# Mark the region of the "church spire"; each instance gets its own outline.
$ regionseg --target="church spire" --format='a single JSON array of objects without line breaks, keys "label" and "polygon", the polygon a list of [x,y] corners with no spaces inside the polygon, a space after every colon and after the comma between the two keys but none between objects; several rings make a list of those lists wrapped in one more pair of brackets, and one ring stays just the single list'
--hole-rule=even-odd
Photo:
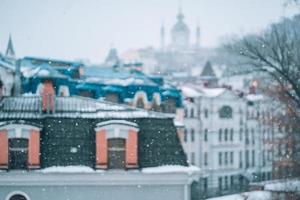
[{"label": "church spire", "polygon": [[201,36],[199,23],[197,23],[196,30],[196,45],[195,43],[196,47],[200,47],[200,36]]},{"label": "church spire", "polygon": [[184,17],[183,13],[182,12],[182,8],[183,7],[179,6],[178,13],[177,17],[178,21],[183,21]]},{"label": "church spire", "polygon": [[11,58],[15,57],[15,52],[13,46],[11,35],[9,35],[9,39],[6,51],[6,54],[4,54],[8,57],[13,57]]},{"label": "church spire", "polygon": [[164,23],[162,23],[160,32],[160,36],[161,42],[160,40],[161,44],[160,43],[161,46],[161,50],[164,50],[165,46],[165,30]]}]

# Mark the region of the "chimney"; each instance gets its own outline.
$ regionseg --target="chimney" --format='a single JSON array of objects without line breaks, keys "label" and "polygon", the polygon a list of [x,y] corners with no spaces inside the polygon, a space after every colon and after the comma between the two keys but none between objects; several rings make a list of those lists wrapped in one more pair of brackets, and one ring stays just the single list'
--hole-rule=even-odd
[{"label": "chimney", "polygon": [[256,94],[256,90],[258,85],[258,82],[255,80],[254,80],[249,88],[249,93],[252,94]]},{"label": "chimney", "polygon": [[45,113],[53,113],[54,111],[55,95],[55,91],[53,86],[53,82],[50,80],[45,80],[43,83],[43,87],[41,95],[42,97],[42,111]]}]

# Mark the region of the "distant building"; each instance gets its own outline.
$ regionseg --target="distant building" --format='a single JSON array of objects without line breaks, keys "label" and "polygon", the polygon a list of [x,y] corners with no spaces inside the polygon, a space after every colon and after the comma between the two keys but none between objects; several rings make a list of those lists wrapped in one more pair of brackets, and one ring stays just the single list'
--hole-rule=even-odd
[{"label": "distant building", "polygon": [[227,85],[223,87],[218,86],[218,80],[212,67],[208,61],[201,73],[200,78],[188,81],[181,81],[179,86],[183,93],[185,113],[184,122],[184,133],[181,138],[182,143],[190,163],[201,168],[203,172],[199,184],[194,190],[202,195],[209,197],[243,191],[248,188],[250,182],[269,180],[273,178],[274,172],[273,168],[275,152],[273,143],[274,137],[279,134],[276,129],[277,125],[272,120],[275,110],[276,105],[270,104],[270,100],[264,96],[257,93],[254,83],[249,92],[233,90]]},{"label": "distant building", "polygon": [[14,49],[12,39],[10,34],[9,38],[8,43],[5,54],[4,55],[0,53],[0,96],[10,96],[14,94],[15,90],[15,72],[16,58],[15,51]]},{"label": "distant building", "polygon": [[15,86],[14,82],[15,76],[15,62],[12,61],[6,57],[1,54],[0,55],[0,80],[1,84],[0,91],[0,96],[9,96],[13,95],[14,91],[14,86]]},{"label": "distant building", "polygon": [[144,69],[146,73],[164,74],[171,75],[178,72],[187,72],[191,76],[197,76],[201,70],[207,60],[216,53],[213,49],[203,48],[200,43],[201,38],[201,34],[199,24],[192,30],[186,22],[183,12],[179,8],[176,21],[170,30],[170,34],[165,34],[167,33],[164,23],[160,29],[160,48],[147,48],[130,51],[124,54],[123,58],[130,60],[138,60],[144,63],[145,67]]}]

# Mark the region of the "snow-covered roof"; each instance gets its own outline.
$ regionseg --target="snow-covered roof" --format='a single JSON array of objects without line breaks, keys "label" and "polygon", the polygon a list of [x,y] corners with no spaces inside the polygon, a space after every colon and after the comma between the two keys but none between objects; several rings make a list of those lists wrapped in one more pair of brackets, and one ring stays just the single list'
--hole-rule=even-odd
[{"label": "snow-covered roof", "polygon": [[291,180],[286,179],[284,180],[275,180],[267,182],[264,185],[264,190],[270,191],[274,191],[291,192],[296,192],[300,193],[300,179],[289,179]]},{"label": "snow-covered roof", "polygon": [[224,93],[226,90],[226,88],[201,88],[201,92],[203,93],[203,96],[213,98],[213,97],[217,97]]},{"label": "snow-covered roof", "polygon": [[11,61],[7,59],[3,56],[0,54],[0,67],[6,68],[7,69],[13,71],[15,70],[15,64]]},{"label": "snow-covered roof", "polygon": [[201,96],[201,93],[200,93],[196,90],[190,87],[184,86],[183,86],[180,88],[184,96],[187,97],[192,98]]},{"label": "snow-covered roof", "polygon": [[[62,117],[71,118],[114,118],[118,119],[135,118],[173,118],[173,115],[149,111],[141,109],[133,108],[125,105],[110,103],[112,102],[101,101],[89,98],[82,97],[76,96],[70,97],[55,97],[55,112],[50,117],[64,118]],[[30,118],[37,119],[45,117],[41,110],[41,97],[37,96],[25,96],[21,97],[4,97],[0,103],[0,119],[15,119],[13,118],[30,119]]]},{"label": "snow-covered roof", "polygon": [[22,72],[24,77],[28,78],[33,77],[45,77],[58,78],[62,78],[66,79],[68,77],[64,75],[63,75],[53,68],[48,66],[49,65],[41,65],[40,67],[32,68],[23,68],[23,70]]},{"label": "snow-covered roof", "polygon": [[260,94],[248,94],[248,96],[247,94],[245,98],[249,101],[259,101],[264,99],[264,96]]},{"label": "snow-covered roof", "polygon": [[122,68],[104,67],[94,66],[92,67],[86,67],[84,71],[84,75],[86,76],[86,81],[89,82],[94,82],[101,83],[109,85],[109,84],[125,86],[130,85],[142,85],[153,86],[157,86],[157,84],[151,80],[151,79],[141,72],[137,71],[131,71],[127,69]]}]

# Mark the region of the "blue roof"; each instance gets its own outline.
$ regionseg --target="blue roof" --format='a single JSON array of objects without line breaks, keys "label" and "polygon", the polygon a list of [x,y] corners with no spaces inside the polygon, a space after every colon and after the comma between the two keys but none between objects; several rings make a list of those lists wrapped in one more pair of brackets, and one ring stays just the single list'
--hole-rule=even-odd
[{"label": "blue roof", "polygon": [[[124,86],[129,85],[143,85],[156,86],[158,85],[154,82],[143,73],[135,70],[128,70],[123,68],[105,67],[86,67],[84,70],[84,76],[87,77],[87,81],[95,81],[100,83],[116,85],[120,85]],[[89,77],[94,77],[90,80]]]}]

